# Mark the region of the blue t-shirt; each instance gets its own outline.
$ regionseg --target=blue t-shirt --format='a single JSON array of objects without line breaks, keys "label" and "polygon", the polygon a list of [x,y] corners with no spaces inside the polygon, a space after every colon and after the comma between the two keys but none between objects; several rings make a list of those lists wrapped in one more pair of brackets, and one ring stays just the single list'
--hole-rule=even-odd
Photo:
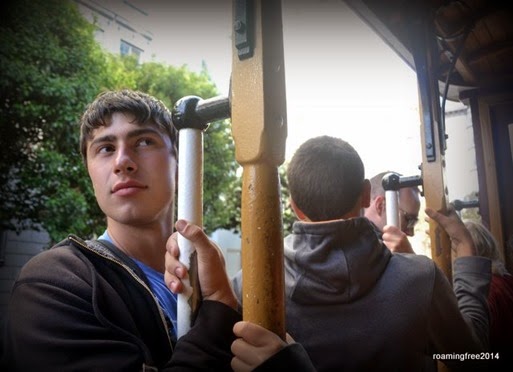
[{"label": "blue t-shirt", "polygon": [[[164,279],[164,274],[157,271],[143,263],[131,257],[131,258],[139,267],[144,273],[148,279],[152,291],[164,313],[168,317],[172,324],[170,330],[172,338],[176,339],[177,319],[177,298],[175,294],[173,294],[165,284]],[[106,231],[98,238],[108,241],[113,244],[114,244],[106,229]]]}]

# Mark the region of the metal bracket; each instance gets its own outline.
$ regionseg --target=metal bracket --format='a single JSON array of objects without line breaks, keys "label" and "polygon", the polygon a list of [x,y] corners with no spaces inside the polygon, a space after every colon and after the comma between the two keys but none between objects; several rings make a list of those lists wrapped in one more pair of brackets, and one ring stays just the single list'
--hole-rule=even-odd
[{"label": "metal bracket", "polygon": [[400,178],[399,174],[391,172],[384,175],[382,179],[382,185],[384,190],[387,191],[398,191],[400,188],[400,183],[399,185]]},{"label": "metal bracket", "polygon": [[397,191],[403,188],[421,186],[423,183],[422,177],[417,175],[413,176],[400,176],[398,173],[391,172],[384,175],[382,179],[382,186],[385,191],[391,191],[389,190]]},{"label": "metal bracket", "polygon": [[409,187],[422,186],[423,184],[423,180],[421,176],[416,175],[414,176],[403,176],[399,177],[399,182],[400,188],[405,188]]},{"label": "metal bracket", "polygon": [[426,158],[428,162],[434,162],[436,159],[436,154],[433,115],[431,107],[431,93],[429,89],[429,84],[426,70],[427,68],[423,61],[416,60],[418,81],[420,100],[422,106],[421,110],[422,110],[424,129],[425,149]]},{"label": "metal bracket", "polygon": [[456,199],[451,202],[451,203],[456,211],[461,211],[462,209],[473,208],[478,208],[480,207],[479,200],[468,200],[468,201]]},{"label": "metal bracket", "polygon": [[412,46],[412,51],[417,78],[424,131],[425,149],[426,161],[433,162],[437,160],[437,153],[435,148],[436,124],[438,125],[440,144],[440,154],[444,155],[444,146],[445,138],[442,139],[440,124],[440,112],[439,105],[435,107],[436,102],[439,98],[438,89],[438,81],[434,81],[433,69],[435,69],[433,55],[437,48],[431,35],[429,20],[424,12],[416,12],[412,17],[411,29],[412,29],[410,42]]},{"label": "metal bracket", "polygon": [[221,96],[214,97],[204,100],[196,96],[186,96],[177,101],[172,111],[172,120],[175,127],[179,130],[185,128],[193,128],[202,130],[206,130],[211,122],[224,119],[229,118],[231,113],[230,102],[229,97]]},{"label": "metal bracket", "polygon": [[235,40],[235,44],[238,54],[239,60],[243,60],[253,56],[254,46],[254,7],[253,0],[235,0],[235,11],[234,13],[235,17],[233,25]]}]

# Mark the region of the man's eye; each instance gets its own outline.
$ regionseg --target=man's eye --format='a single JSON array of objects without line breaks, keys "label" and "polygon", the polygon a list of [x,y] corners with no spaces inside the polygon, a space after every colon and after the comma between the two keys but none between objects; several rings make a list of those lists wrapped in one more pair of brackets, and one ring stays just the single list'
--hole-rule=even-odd
[{"label": "man's eye", "polygon": [[97,151],[99,153],[109,153],[114,151],[114,147],[111,145],[102,145],[104,146],[100,146]]},{"label": "man's eye", "polygon": [[147,138],[141,138],[137,143],[138,146],[148,146],[154,143],[155,142],[151,139]]}]

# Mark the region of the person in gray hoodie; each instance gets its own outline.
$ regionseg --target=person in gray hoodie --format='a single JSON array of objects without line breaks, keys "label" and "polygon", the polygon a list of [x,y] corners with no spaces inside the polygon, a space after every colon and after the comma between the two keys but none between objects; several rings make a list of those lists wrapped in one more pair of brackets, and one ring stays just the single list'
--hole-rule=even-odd
[{"label": "person in gray hoodie", "polygon": [[[299,147],[288,166],[287,174],[292,207],[300,221],[294,222],[292,234],[285,238],[286,328],[291,336],[304,346],[318,371],[353,371],[374,370],[415,371],[435,368],[438,359],[450,366],[465,369],[482,366],[482,361],[475,359],[483,356],[488,344],[488,318],[487,297],[491,274],[490,260],[476,256],[470,235],[458,216],[452,210],[447,216],[430,209],[425,212],[446,230],[450,238],[457,257],[453,266],[453,287],[431,259],[425,256],[408,254],[392,254],[362,211],[370,203],[370,182],[364,178],[364,166],[358,154],[350,144],[338,138],[322,136],[308,140]],[[242,276],[240,272],[232,281],[240,301]]]}]

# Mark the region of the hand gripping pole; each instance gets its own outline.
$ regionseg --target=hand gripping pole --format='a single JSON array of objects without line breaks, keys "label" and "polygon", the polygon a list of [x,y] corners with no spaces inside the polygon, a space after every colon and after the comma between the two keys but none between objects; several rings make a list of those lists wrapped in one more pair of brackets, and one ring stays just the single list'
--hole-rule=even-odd
[{"label": "hand gripping pole", "polygon": [[[225,97],[215,97],[204,101],[195,96],[186,96],[176,103],[172,113],[173,122],[179,133],[178,152],[178,208],[177,213],[178,219],[185,219],[197,225],[202,227],[203,203],[203,134],[210,122],[228,117],[230,110],[229,99]],[[188,332],[194,320],[201,299],[201,295],[198,281],[194,248],[190,241],[178,234],[178,243],[180,250],[180,260],[187,268],[189,272],[189,277],[183,281],[184,291],[178,295],[177,304],[177,334],[178,338]]]}]

